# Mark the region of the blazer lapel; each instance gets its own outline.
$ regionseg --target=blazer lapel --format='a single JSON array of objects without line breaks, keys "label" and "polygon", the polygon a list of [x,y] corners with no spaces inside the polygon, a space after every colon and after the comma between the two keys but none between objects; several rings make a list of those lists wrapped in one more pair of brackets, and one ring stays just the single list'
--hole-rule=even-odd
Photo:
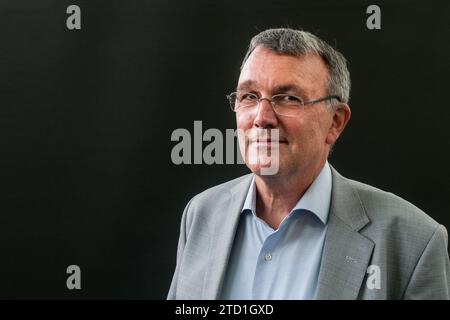
[{"label": "blazer lapel", "polygon": [[219,204],[216,210],[219,211],[212,216],[217,217],[214,232],[211,237],[212,241],[209,254],[210,260],[207,271],[205,275],[205,279],[203,291],[203,299],[218,299],[232,247],[242,208],[253,174],[249,174],[244,180],[228,191],[230,196],[224,201]]},{"label": "blazer lapel", "polygon": [[324,246],[316,294],[316,299],[356,299],[361,288],[374,246],[373,242],[359,233],[358,231],[364,227],[370,221],[361,202],[357,193],[347,181],[347,179],[341,176],[335,169],[331,167],[333,179],[332,198],[327,233]]}]

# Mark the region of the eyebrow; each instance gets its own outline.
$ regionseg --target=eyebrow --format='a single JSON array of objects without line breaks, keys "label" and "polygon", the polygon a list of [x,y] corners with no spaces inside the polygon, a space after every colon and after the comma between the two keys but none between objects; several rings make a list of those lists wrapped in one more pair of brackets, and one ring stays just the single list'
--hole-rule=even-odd
[{"label": "eyebrow", "polygon": [[240,84],[239,84],[236,90],[239,91],[252,89],[256,88],[256,81],[251,80],[247,80]]},{"label": "eyebrow", "polygon": [[296,94],[304,96],[306,91],[297,86],[293,84],[286,84],[284,85],[275,86],[272,90],[273,94],[277,94],[282,93],[292,92]]},{"label": "eyebrow", "polygon": [[[277,94],[291,92],[303,96],[305,95],[305,90],[304,90],[297,86],[293,84],[287,84],[279,85],[272,88],[272,94]],[[237,91],[252,90],[256,89],[257,85],[256,81],[251,80],[247,80],[242,83],[237,87]]]}]

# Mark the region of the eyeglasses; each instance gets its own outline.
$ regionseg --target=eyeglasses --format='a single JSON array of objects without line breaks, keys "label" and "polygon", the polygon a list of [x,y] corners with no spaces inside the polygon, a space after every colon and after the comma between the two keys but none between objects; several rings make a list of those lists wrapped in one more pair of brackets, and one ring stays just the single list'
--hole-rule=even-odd
[{"label": "eyeglasses", "polygon": [[341,98],[336,95],[332,95],[306,102],[300,97],[288,94],[277,94],[272,96],[271,99],[267,98],[259,98],[255,93],[240,93],[234,92],[226,96],[228,98],[231,108],[234,112],[247,111],[252,111],[256,109],[262,100],[266,100],[270,103],[274,110],[278,115],[289,116],[296,116],[301,108],[307,105],[316,104],[328,100],[335,99],[342,103]]}]

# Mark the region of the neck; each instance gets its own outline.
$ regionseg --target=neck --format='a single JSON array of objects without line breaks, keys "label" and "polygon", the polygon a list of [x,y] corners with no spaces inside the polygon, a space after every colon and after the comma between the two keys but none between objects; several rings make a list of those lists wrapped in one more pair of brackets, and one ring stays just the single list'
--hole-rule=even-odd
[{"label": "neck", "polygon": [[303,170],[298,174],[269,176],[255,175],[255,181],[257,193],[256,206],[256,214],[270,226],[274,229],[278,229],[284,218],[288,215],[295,205],[304,194],[319,174],[325,163],[325,161],[311,168]]}]

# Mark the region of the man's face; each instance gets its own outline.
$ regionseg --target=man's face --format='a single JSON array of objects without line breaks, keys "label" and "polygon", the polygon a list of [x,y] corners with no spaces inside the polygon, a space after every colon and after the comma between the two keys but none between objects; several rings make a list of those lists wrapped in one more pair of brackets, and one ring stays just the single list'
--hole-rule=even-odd
[{"label": "man's face", "polygon": [[[241,110],[236,111],[237,128],[243,131],[263,129],[279,129],[279,169],[277,175],[290,175],[301,174],[309,170],[316,170],[327,158],[330,145],[336,141],[338,135],[333,132],[333,112],[328,111],[327,102],[303,106],[295,116],[285,116],[276,114],[267,100],[262,100],[258,107],[252,112]],[[262,47],[257,47],[252,53],[244,65],[239,78],[237,91],[254,93],[261,97],[270,99],[275,94],[287,93],[300,97],[305,101],[313,100],[327,96],[327,83],[328,71],[326,66],[319,56],[311,54],[299,57],[278,54]],[[245,156],[251,150],[258,152],[264,142],[257,142],[240,135],[239,140],[241,152],[247,165],[253,173],[260,174],[262,166],[260,162],[253,163]],[[271,147],[266,144],[264,148]]]}]

